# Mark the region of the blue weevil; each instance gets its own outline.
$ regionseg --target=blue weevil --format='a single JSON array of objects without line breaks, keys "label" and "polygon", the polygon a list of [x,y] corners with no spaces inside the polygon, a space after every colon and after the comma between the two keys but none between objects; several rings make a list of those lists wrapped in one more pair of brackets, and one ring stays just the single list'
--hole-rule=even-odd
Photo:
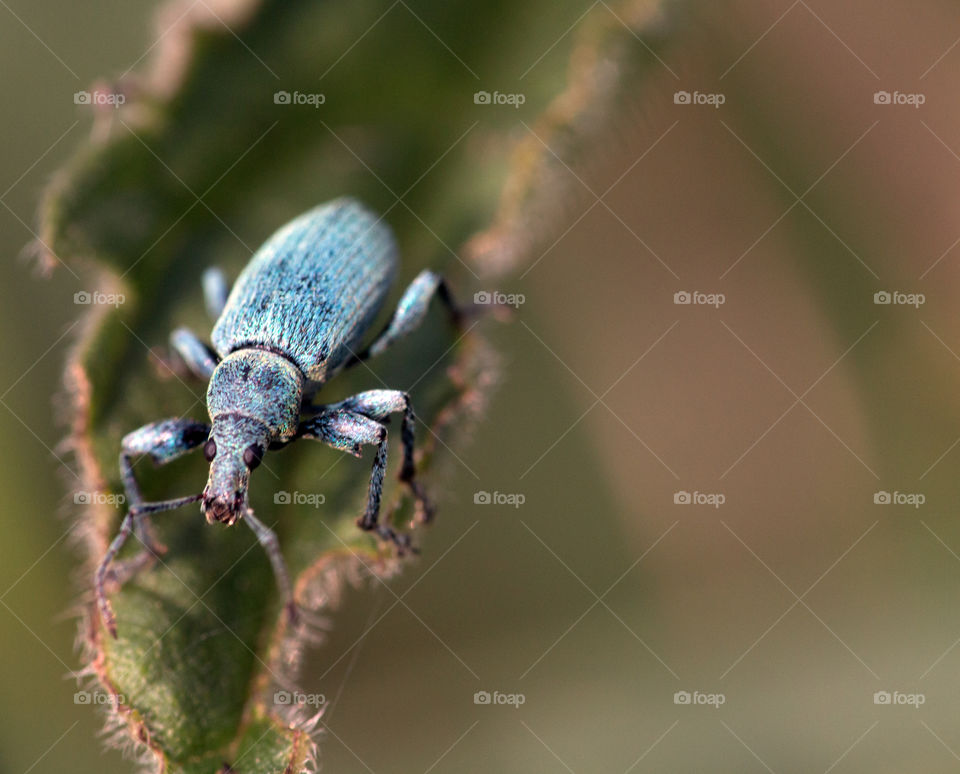
[{"label": "blue weevil", "polygon": [[[309,211],[278,230],[253,256],[228,295],[222,274],[208,270],[203,281],[205,304],[216,321],[211,334],[212,349],[186,328],[174,331],[170,341],[191,372],[209,381],[206,396],[210,425],[186,418],[159,420],[124,436],[119,466],[130,507],[95,576],[97,605],[105,626],[116,638],[116,620],[104,591],[110,564],[132,532],[146,547],[140,555],[117,565],[111,575],[121,583],[166,549],[154,539],[146,516],[198,501],[207,521],[231,525],[245,517],[269,557],[289,614],[295,616],[288,575],[274,532],[255,517],[246,500],[250,475],[268,449],[280,448],[300,438],[311,438],[360,457],[362,444],[377,446],[365,510],[357,526],[393,543],[401,554],[410,547],[409,538],[377,520],[387,459],[387,432],[382,422],[392,413],[402,412],[401,436],[403,455],[399,478],[409,487],[417,503],[418,517],[426,522],[433,511],[414,474],[414,416],[408,394],[393,390],[369,390],[333,404],[312,406],[312,394],[339,371],[380,353],[423,321],[431,298],[438,295],[458,327],[463,319],[444,280],[434,272],[422,271],[405,291],[389,323],[365,350],[359,346],[385,301],[397,267],[396,245],[389,227],[352,199],[339,199]],[[157,464],[164,464],[199,446],[211,467],[203,493],[160,502],[144,502],[132,470],[133,458],[146,454]]]}]

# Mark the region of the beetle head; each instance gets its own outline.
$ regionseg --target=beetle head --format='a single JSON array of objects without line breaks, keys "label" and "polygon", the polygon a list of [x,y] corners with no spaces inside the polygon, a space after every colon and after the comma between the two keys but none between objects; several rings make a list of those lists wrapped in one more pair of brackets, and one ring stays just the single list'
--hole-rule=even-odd
[{"label": "beetle head", "polygon": [[203,448],[204,455],[210,464],[208,481],[202,495],[201,509],[209,523],[219,522],[229,526],[235,523],[243,514],[247,506],[247,496],[250,472],[259,464],[268,443],[268,429],[260,422],[239,414],[227,414],[215,417],[210,435]]}]

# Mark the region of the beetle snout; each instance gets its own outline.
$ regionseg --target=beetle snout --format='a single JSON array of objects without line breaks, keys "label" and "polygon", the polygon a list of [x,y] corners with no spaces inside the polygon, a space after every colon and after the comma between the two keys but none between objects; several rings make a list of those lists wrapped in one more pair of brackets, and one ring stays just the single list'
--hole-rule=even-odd
[{"label": "beetle snout", "polygon": [[209,524],[222,523],[227,526],[233,525],[240,518],[242,500],[242,496],[239,492],[232,498],[204,496],[201,508]]}]

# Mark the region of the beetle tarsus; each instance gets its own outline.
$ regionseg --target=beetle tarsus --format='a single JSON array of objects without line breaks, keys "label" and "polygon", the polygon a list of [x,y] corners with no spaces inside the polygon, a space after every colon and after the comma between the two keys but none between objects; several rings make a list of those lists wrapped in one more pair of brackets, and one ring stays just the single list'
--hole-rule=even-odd
[{"label": "beetle tarsus", "polygon": [[420,552],[412,545],[412,540],[409,534],[398,532],[388,525],[375,523],[366,527],[363,519],[358,524],[364,531],[373,531],[385,542],[389,543],[395,547],[398,556],[402,557],[409,553],[416,554]]}]

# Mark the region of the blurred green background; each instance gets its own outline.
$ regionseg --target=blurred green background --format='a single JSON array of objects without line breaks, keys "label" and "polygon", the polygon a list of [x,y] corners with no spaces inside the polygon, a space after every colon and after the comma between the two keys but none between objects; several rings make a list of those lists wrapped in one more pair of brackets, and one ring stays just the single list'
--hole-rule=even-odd
[{"label": "blurred green background", "polygon": [[[960,9],[953,3],[783,2],[704,3],[663,31],[662,59],[593,161],[571,174],[571,215],[553,227],[555,244],[504,288],[527,297],[513,323],[494,332],[504,358],[503,381],[480,429],[455,461],[421,560],[392,585],[403,605],[383,588],[349,591],[324,644],[307,658],[303,688],[331,699],[319,760],[329,772],[504,771],[954,771],[960,758],[959,485],[953,473],[960,457],[960,328],[955,311],[960,279],[960,109],[955,88],[960,72]],[[115,751],[103,753],[98,710],[74,704],[74,575],[62,423],[56,395],[81,283],[61,269],[44,281],[20,253],[31,237],[39,191],[92,125],[89,114],[73,104],[73,92],[133,66],[151,45],[153,3],[18,3],[0,7],[4,149],[0,163],[4,355],[0,381],[4,492],[0,549],[0,769],[11,772],[130,770]],[[563,4],[551,20],[523,19],[540,32],[503,41],[537,89],[560,81],[583,13],[612,13],[604,4]],[[524,695],[521,708],[475,704],[477,691]],[[523,494],[520,508],[473,503],[478,491]],[[681,291],[724,294],[720,307],[674,304]],[[723,494],[721,507],[674,504],[677,492]],[[924,294],[918,307],[874,303],[877,292]],[[874,503],[877,492],[923,494],[922,506]],[[922,106],[877,103],[876,92],[924,95]],[[677,103],[678,92],[724,95],[722,106]],[[676,692],[723,697],[721,707],[678,703]],[[922,697],[920,706],[875,703],[876,692]],[[462,4],[483,36],[484,7]],[[469,121],[450,106],[450,131]],[[425,26],[421,45],[437,45]]]}]

